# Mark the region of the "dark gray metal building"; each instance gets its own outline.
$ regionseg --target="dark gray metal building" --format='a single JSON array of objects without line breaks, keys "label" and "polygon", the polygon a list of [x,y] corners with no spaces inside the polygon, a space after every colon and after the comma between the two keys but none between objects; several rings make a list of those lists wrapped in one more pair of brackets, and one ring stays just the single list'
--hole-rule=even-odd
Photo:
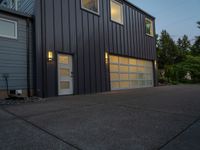
[{"label": "dark gray metal building", "polygon": [[35,83],[35,92],[37,96],[46,97],[74,94],[84,94],[101,92],[113,90],[119,90],[137,88],[151,87],[156,86],[156,67],[155,22],[155,18],[126,0],[36,0],[33,6],[35,6],[33,23],[35,31],[34,57],[35,61],[34,65],[36,78],[33,82]]},{"label": "dark gray metal building", "polygon": [[[155,63],[156,58],[154,17],[145,12],[127,1],[121,0],[45,0],[41,1],[37,1],[36,20],[36,49],[37,83],[37,94],[44,97],[70,94],[81,94],[101,92],[112,90],[126,89],[144,87],[151,87],[155,85]],[[51,61],[48,61],[49,52],[53,57]]]}]

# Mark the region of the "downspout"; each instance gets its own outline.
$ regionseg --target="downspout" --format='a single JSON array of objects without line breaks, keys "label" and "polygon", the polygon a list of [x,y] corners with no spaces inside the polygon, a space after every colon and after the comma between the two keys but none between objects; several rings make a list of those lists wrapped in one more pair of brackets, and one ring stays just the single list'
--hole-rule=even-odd
[{"label": "downspout", "polygon": [[9,87],[8,82],[9,74],[5,74],[7,73],[3,74],[3,77],[5,80],[6,85],[7,97],[9,97]]},{"label": "downspout", "polygon": [[30,92],[31,94],[30,89],[30,23],[29,25],[30,21],[29,19],[26,20],[27,26],[27,36],[25,37],[27,37],[26,41],[27,45],[27,96],[30,97],[31,96]]}]

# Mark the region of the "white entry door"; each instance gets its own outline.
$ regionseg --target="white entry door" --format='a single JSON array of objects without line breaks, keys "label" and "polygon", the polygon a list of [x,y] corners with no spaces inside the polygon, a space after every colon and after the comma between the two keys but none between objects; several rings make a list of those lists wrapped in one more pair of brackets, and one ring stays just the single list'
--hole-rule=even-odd
[{"label": "white entry door", "polygon": [[73,94],[73,78],[72,74],[73,70],[72,61],[72,56],[68,55],[60,54],[58,56],[58,94],[61,95],[68,95]]}]

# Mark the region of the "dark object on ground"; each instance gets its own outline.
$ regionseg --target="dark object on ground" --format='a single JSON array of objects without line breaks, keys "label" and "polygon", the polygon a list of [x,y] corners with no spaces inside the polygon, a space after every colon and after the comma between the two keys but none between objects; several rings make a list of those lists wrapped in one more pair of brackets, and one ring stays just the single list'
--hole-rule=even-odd
[{"label": "dark object on ground", "polygon": [[3,100],[0,100],[0,105],[15,105],[29,103],[43,102],[46,100],[41,98],[35,97],[26,97],[14,96],[10,96],[10,97]]}]

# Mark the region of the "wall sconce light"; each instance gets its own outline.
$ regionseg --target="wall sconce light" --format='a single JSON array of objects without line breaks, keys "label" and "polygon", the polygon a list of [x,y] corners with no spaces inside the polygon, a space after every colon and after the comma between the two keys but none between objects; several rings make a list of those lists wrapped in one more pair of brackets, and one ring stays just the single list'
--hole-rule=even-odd
[{"label": "wall sconce light", "polygon": [[52,50],[49,50],[48,53],[48,61],[51,62],[53,61],[54,55]]},{"label": "wall sconce light", "polygon": [[109,56],[108,52],[105,52],[105,63],[108,64],[109,62]]},{"label": "wall sconce light", "polygon": [[155,59],[154,64],[156,68],[157,66],[157,61]]}]

